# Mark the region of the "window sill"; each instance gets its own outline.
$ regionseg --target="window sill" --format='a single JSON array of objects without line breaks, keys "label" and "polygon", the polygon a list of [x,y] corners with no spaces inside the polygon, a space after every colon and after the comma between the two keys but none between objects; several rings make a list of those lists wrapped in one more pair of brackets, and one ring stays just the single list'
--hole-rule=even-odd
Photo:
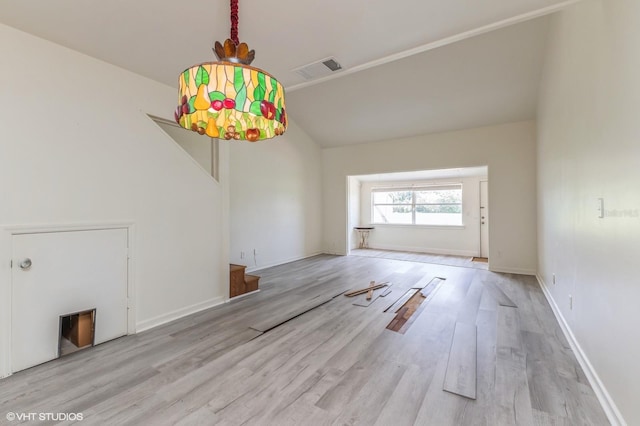
[{"label": "window sill", "polygon": [[458,230],[462,230],[466,229],[466,225],[424,225],[402,224],[398,224],[376,223],[372,223],[371,226],[379,227],[386,228],[384,227],[393,228],[410,228],[429,229]]}]

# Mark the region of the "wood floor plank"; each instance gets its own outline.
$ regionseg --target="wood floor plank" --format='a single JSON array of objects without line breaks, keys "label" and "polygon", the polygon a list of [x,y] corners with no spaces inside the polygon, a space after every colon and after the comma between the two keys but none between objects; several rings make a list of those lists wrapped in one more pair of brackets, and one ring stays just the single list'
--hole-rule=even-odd
[{"label": "wood floor plank", "polygon": [[421,368],[415,364],[411,364],[405,371],[386,404],[381,409],[377,419],[375,421],[375,426],[382,426],[395,425],[399,426],[406,425],[413,425],[427,391],[431,382],[431,379],[435,370],[435,366],[429,370]]},{"label": "wood floor plank", "polygon": [[176,426],[190,426],[197,425],[218,424],[220,423],[219,419],[206,405],[189,414],[184,415],[176,421],[173,425]]},{"label": "wood floor plank", "polygon": [[531,283],[527,280],[520,280],[521,275],[509,274],[505,274],[500,276],[496,282],[507,291],[514,302],[519,308],[520,328],[525,331],[544,334],[545,332],[543,325],[540,322],[534,309],[531,297],[530,287]]},{"label": "wood floor plank", "polygon": [[320,398],[316,404],[318,407],[331,412],[340,413],[343,409],[346,401],[351,401],[356,398],[362,388],[369,380],[371,374],[386,365],[385,352],[389,352],[394,350],[395,342],[400,340],[401,335],[393,333],[383,333],[376,338],[375,343],[366,348],[361,349],[357,362],[347,369],[340,381]]},{"label": "wood floor plank", "polygon": [[496,411],[496,424],[509,424],[529,426],[533,424],[533,415],[529,389],[528,384],[528,377],[526,373],[527,356],[517,350],[513,350],[508,352],[498,352],[497,357],[495,387],[496,391],[495,396],[497,408]]},{"label": "wood floor plank", "polygon": [[469,417],[475,419],[475,424],[490,426],[499,424],[496,420],[495,398],[496,390],[496,354],[497,332],[497,312],[492,310],[479,309],[476,322],[477,330],[477,395],[475,404],[467,404],[465,408]]},{"label": "wood floor plank", "polygon": [[449,314],[453,311],[457,315],[461,304],[466,297],[469,289],[478,271],[462,268],[458,268],[453,270],[442,271],[438,276],[447,279],[431,300],[429,307],[429,311],[436,311]]},{"label": "wood floor plank", "polygon": [[458,426],[468,424],[473,424],[471,419],[465,417],[466,410],[465,409],[468,404],[473,403],[472,400],[442,390],[442,384],[446,373],[448,361],[448,357],[444,353],[445,356],[438,360],[435,373],[415,420],[414,425]]},{"label": "wood floor plank", "polygon": [[348,404],[347,404],[333,423],[338,425],[348,424],[371,425],[375,423],[384,407],[398,385],[406,370],[405,365],[386,362],[383,368],[376,370],[370,370],[370,377],[354,398],[350,399]]},{"label": "wood floor plank", "polygon": [[483,283],[490,294],[497,300],[499,305],[503,306],[514,307],[514,308],[519,307],[504,293],[505,292],[492,281],[483,281]]},{"label": "wood floor plank", "polygon": [[399,289],[395,299],[391,299],[394,301],[383,311],[386,312],[397,313],[400,308],[419,291],[416,289],[406,289],[402,288],[403,293],[398,293],[402,290]]},{"label": "wood floor plank", "polygon": [[337,295],[329,294],[312,299],[308,301],[304,301],[297,305],[289,307],[288,309],[282,309],[275,313],[271,316],[257,323],[252,324],[249,328],[262,332],[266,332],[296,317],[312,310],[332,300]]},{"label": "wood floor plank", "polygon": [[479,309],[483,310],[492,311],[496,311],[498,305],[497,301],[493,298],[489,292],[485,287],[483,290],[483,292],[481,297]]},{"label": "wood floor plank", "polygon": [[533,410],[533,420],[535,426],[574,426],[567,418],[555,416],[538,410]]},{"label": "wood floor plank", "polygon": [[476,399],[477,367],[477,333],[475,324],[458,323],[456,324],[451,346],[443,387],[446,391],[472,399]]},{"label": "wood floor plank", "polygon": [[145,420],[152,416],[156,412],[166,406],[166,402],[152,394],[148,393],[146,397],[140,400],[132,401],[126,401],[116,410],[105,411],[94,416],[87,417],[83,416],[83,423],[99,425],[127,425],[144,424]]},{"label": "wood floor plank", "polygon": [[561,377],[560,382],[564,387],[564,394],[567,404],[566,408],[569,417],[574,424],[591,425],[609,425],[608,420],[600,408],[597,403],[597,399],[590,390],[590,388],[572,379]]},{"label": "wood floor plank", "polygon": [[464,299],[459,308],[457,322],[469,324],[476,324],[477,313],[480,306],[481,298],[484,288],[478,279],[474,279],[471,284]]},{"label": "wood floor plank", "polygon": [[567,408],[567,403],[564,391],[564,387],[558,375],[552,362],[552,357],[549,357],[550,350],[544,336],[538,333],[524,331],[521,333],[527,356],[526,369],[532,408],[542,411],[555,416],[564,417],[570,417]]},{"label": "wood floor plank", "polygon": [[459,267],[473,268],[483,270],[488,269],[488,263],[480,262],[473,262],[471,257],[463,256],[447,256],[425,253],[394,251],[370,249],[356,249],[351,251],[351,254],[355,256],[372,257],[383,257],[387,259],[394,259],[406,261],[434,264],[440,264]]},{"label": "wood floor plank", "polygon": [[498,352],[505,350],[522,352],[522,346],[520,332],[519,310],[515,308],[503,306],[499,306],[497,313],[497,342]]}]

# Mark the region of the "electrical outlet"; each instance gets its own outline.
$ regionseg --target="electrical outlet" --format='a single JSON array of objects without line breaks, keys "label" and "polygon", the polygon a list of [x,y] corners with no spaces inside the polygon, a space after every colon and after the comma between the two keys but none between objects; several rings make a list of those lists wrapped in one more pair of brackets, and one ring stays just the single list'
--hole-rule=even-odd
[{"label": "electrical outlet", "polygon": [[245,254],[244,251],[241,251],[240,256],[241,259],[244,259],[245,258]]},{"label": "electrical outlet", "polygon": [[552,282],[555,286],[556,282],[556,278],[555,274],[552,274]]},{"label": "electrical outlet", "polygon": [[569,295],[569,307],[571,311],[573,307],[573,300],[572,295]]}]

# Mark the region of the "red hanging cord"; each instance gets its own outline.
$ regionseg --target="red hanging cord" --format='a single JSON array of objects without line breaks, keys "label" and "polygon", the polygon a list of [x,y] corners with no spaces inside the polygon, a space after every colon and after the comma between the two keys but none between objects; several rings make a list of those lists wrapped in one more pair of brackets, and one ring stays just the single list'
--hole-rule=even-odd
[{"label": "red hanging cord", "polygon": [[231,0],[230,3],[231,15],[230,13],[231,19],[231,23],[230,38],[236,45],[239,45],[238,30],[238,0]]}]

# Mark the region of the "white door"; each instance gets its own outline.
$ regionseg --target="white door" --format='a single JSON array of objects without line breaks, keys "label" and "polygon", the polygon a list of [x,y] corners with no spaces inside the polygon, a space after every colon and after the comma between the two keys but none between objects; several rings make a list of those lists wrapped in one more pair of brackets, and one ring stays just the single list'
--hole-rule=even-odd
[{"label": "white door", "polygon": [[481,244],[480,257],[489,258],[489,214],[488,191],[488,181],[480,181],[480,238]]},{"label": "white door", "polygon": [[22,234],[12,236],[12,287],[11,346],[12,372],[16,372],[58,357],[59,316],[96,308],[94,340],[96,344],[127,334],[127,259],[128,233],[127,229],[97,230]]}]

